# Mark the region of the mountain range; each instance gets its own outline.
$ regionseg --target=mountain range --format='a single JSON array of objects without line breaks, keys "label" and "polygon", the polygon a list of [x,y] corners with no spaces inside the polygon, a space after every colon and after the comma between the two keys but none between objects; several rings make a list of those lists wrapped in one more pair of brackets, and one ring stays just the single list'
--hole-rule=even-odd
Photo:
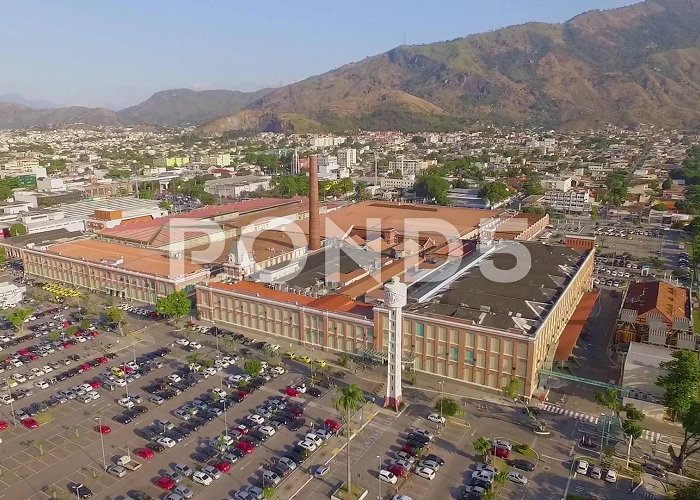
[{"label": "mountain range", "polygon": [[249,93],[221,90],[197,92],[186,89],[161,91],[142,103],[118,112],[88,108],[33,109],[19,104],[0,103],[0,128],[82,122],[101,124],[199,125],[206,134],[241,129],[299,132],[354,129],[447,130],[475,123],[522,124],[572,128],[596,127],[609,123],[624,125],[647,123],[663,126],[695,127],[700,121],[700,0],[648,0],[628,7],[583,13],[562,24],[530,23],[443,42],[397,47],[392,50],[283,87]]}]

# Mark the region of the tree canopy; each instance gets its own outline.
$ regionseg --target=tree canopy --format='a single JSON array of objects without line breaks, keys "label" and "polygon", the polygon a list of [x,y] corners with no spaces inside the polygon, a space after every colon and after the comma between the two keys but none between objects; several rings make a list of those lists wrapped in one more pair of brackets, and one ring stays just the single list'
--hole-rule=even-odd
[{"label": "tree canopy", "polygon": [[118,329],[121,336],[124,336],[123,330],[123,326],[126,325],[125,317],[126,317],[125,311],[116,307],[109,307],[106,312],[108,318]]},{"label": "tree canopy", "polygon": [[697,353],[686,350],[677,350],[672,353],[673,360],[661,363],[660,367],[667,372],[657,378],[657,385],[665,390],[664,400],[666,407],[670,409],[674,419],[681,417],[686,414],[697,397],[700,386],[700,364]]},{"label": "tree canopy", "polygon": [[417,197],[422,198],[439,205],[448,205],[449,201],[447,194],[450,187],[449,182],[442,177],[436,174],[429,173],[419,176],[414,185],[414,190]]},{"label": "tree canopy", "polygon": [[177,321],[184,316],[189,315],[193,304],[184,291],[180,290],[158,300],[156,306],[157,312],[165,316],[171,317]]},{"label": "tree canopy", "polygon": [[32,308],[16,308],[7,315],[8,319],[12,324],[19,332],[23,332],[24,321],[31,316],[34,311]]},{"label": "tree canopy", "polygon": [[449,398],[444,398],[437,401],[434,406],[434,409],[442,415],[452,417],[463,414],[463,409],[456,400]]},{"label": "tree canopy", "polygon": [[481,195],[485,197],[492,203],[498,203],[511,197],[511,193],[509,188],[505,183],[498,181],[488,182],[484,184],[481,191]]},{"label": "tree canopy", "polygon": [[262,363],[258,360],[252,359],[245,362],[243,367],[247,374],[253,377],[257,376],[261,373],[262,369]]}]

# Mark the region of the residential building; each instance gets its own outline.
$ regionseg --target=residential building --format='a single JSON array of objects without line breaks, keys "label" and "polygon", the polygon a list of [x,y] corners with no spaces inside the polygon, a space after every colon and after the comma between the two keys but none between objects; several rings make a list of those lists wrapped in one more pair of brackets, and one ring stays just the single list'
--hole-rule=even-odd
[{"label": "residential building", "polygon": [[346,141],[346,137],[326,136],[317,136],[312,138],[310,143],[311,147],[316,148],[325,148],[338,146]]},{"label": "residential building", "polygon": [[228,167],[231,163],[231,158],[230,153],[219,153],[221,154],[203,155],[199,156],[197,160],[201,163],[208,165],[220,167]]},{"label": "residential building", "polygon": [[357,163],[357,150],[353,148],[345,148],[339,150],[337,154],[337,162],[340,166],[345,168],[352,169]]},{"label": "residential building", "polygon": [[169,168],[182,167],[190,163],[190,158],[187,156],[177,156],[171,157],[163,156],[154,158],[153,163],[153,167],[164,167]]},{"label": "residential building", "polygon": [[566,212],[586,212],[591,210],[590,194],[587,189],[579,190],[572,189],[567,191],[559,191],[549,190],[545,192],[544,203],[554,209]]},{"label": "residential building", "polygon": [[381,189],[404,189],[411,188],[415,183],[415,175],[406,175],[400,178],[384,177],[380,177],[380,185]]},{"label": "residential building", "polygon": [[412,175],[419,176],[422,172],[422,171],[428,167],[428,161],[407,158],[403,155],[398,155],[395,161],[389,161],[389,171],[397,171],[401,173],[401,175]]},{"label": "residential building", "polygon": [[205,191],[222,199],[240,198],[242,196],[252,193],[263,192],[270,189],[270,176],[237,176],[210,180],[206,181],[204,187]]},{"label": "residential building", "polygon": [[572,188],[572,177],[546,177],[541,180],[541,184],[545,191],[549,190],[556,191],[561,191],[566,192]]}]

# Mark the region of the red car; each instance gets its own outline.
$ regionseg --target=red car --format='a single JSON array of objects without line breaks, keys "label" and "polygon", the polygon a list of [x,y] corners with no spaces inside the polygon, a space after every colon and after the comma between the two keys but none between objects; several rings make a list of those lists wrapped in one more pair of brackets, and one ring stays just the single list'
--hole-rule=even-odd
[{"label": "red car", "polygon": [[99,331],[95,330],[91,330],[86,334],[93,338],[97,337],[99,335]]},{"label": "red car", "polygon": [[417,455],[419,450],[407,444],[404,444],[401,450],[402,451],[412,456],[416,456]]},{"label": "red car", "polygon": [[103,364],[108,363],[109,360],[105,357],[103,356],[98,358],[97,357],[97,362],[98,360],[100,364]]},{"label": "red car", "polygon": [[329,418],[324,421],[325,427],[330,430],[332,431],[336,431],[340,429],[342,425],[338,422],[334,420]]},{"label": "red car", "polygon": [[234,430],[238,430],[241,434],[246,435],[247,435],[249,431],[248,427],[242,424],[239,425],[232,429]]},{"label": "red car", "polygon": [[239,441],[236,447],[241,450],[246,454],[248,454],[252,453],[255,449],[253,445],[248,442],[244,441]]},{"label": "red car", "polygon": [[406,477],[407,475],[407,470],[402,467],[398,465],[393,465],[388,468],[390,472],[398,477]]},{"label": "red car", "polygon": [[89,371],[91,368],[90,364],[84,363],[79,367],[85,372],[85,371]]},{"label": "red car", "polygon": [[225,460],[220,460],[215,463],[214,466],[216,469],[223,473],[228,473],[231,469],[231,463]]},{"label": "red car", "polygon": [[31,352],[26,349],[27,348],[22,348],[17,351],[17,354],[25,356],[28,356]]},{"label": "red car", "polygon": [[33,361],[39,359],[39,356],[33,353],[31,353],[27,356]]},{"label": "red car", "polygon": [[293,397],[300,397],[301,393],[298,390],[291,386],[287,386],[285,390],[285,394],[288,396]]},{"label": "red car", "polygon": [[63,327],[66,328],[70,328],[68,327],[72,326],[72,322],[68,320],[67,320],[63,322]]},{"label": "red car", "polygon": [[139,448],[135,450],[136,455],[137,455],[142,458],[145,459],[149,460],[153,458],[155,454],[153,450],[149,448]]},{"label": "red car", "polygon": [[90,381],[88,382],[93,389],[98,389],[101,387],[101,383],[100,381],[95,379],[95,380]]},{"label": "red car", "polygon": [[74,345],[70,342],[66,342],[68,341],[64,342],[63,342],[62,346],[63,344],[64,349],[68,349],[72,347]]},{"label": "red car", "polygon": [[176,482],[172,479],[168,477],[162,476],[163,477],[159,477],[156,481],[156,484],[163,489],[167,491],[173,490],[176,486]]},{"label": "red car", "polygon": [[500,458],[508,460],[510,456],[510,452],[507,448],[499,446],[497,446],[492,448],[492,454],[493,454]]},{"label": "red car", "polygon": [[104,435],[111,433],[111,429],[109,426],[105,425],[99,425],[95,427],[95,431],[100,433]]},{"label": "red car", "polygon": [[31,418],[26,418],[22,420],[22,423],[24,427],[30,429],[34,429],[38,428],[39,424],[38,423],[35,419]]},{"label": "red car", "polygon": [[9,423],[6,421],[4,421],[0,420],[0,430],[4,430],[8,428],[9,427]]},{"label": "red car", "polygon": [[250,392],[245,390],[239,390],[238,393],[239,396],[244,399],[250,394]]}]

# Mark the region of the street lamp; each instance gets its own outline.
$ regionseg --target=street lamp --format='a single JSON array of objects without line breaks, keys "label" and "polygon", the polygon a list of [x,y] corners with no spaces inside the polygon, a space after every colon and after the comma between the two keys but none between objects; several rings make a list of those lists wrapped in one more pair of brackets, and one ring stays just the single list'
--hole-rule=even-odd
[{"label": "street lamp", "polygon": [[94,418],[98,423],[98,430],[100,434],[101,448],[102,452],[103,464],[103,470],[107,469],[105,453],[103,434],[102,431],[101,416],[98,416]]},{"label": "street lamp", "polygon": [[11,413],[13,421],[13,424],[16,428],[16,416],[14,411],[13,398],[11,393],[11,389],[9,385],[9,381],[5,378],[5,383],[7,388],[8,396],[9,397]]},{"label": "street lamp", "polygon": [[440,409],[439,407],[440,415],[440,424],[438,425],[442,425],[443,414],[443,410],[444,390],[444,381],[438,381],[441,390],[440,403]]},{"label": "street lamp", "polygon": [[381,500],[381,456],[377,454],[378,464],[378,491],[377,500]]}]

